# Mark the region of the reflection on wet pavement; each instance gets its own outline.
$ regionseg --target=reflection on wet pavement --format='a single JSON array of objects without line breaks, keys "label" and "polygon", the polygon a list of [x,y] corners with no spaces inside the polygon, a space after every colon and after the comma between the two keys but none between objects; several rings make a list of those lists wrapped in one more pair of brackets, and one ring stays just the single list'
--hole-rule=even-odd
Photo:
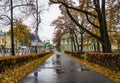
[{"label": "reflection on wet pavement", "polygon": [[[27,76],[26,78],[19,82],[20,83],[113,83],[113,82],[102,76],[97,73],[90,70],[86,67],[81,64],[80,64],[66,56],[60,53],[57,53],[55,54],[47,60],[40,66]],[[87,81],[86,79],[87,77]]]}]

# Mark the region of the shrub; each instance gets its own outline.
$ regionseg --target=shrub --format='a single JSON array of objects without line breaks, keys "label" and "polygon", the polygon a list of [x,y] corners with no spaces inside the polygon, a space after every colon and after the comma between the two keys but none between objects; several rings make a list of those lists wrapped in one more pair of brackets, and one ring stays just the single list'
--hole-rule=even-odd
[{"label": "shrub", "polygon": [[[115,71],[120,71],[120,53],[108,53],[94,52],[86,52],[74,51],[76,52],[70,51],[65,51],[65,53],[73,56],[81,59],[84,59],[90,62],[101,65],[102,66],[103,66]],[[85,54],[84,55],[84,56],[81,55]]]},{"label": "shrub", "polygon": [[95,52],[97,53],[93,52],[87,52],[86,55],[86,60],[93,63],[98,64],[105,67],[109,68],[116,71],[120,71],[120,54],[118,53],[99,53]]},{"label": "shrub", "polygon": [[52,52],[45,52],[47,53],[35,54],[22,55],[16,56],[10,56],[0,57],[0,73],[3,72],[4,72],[9,68],[14,68],[15,66],[19,66],[24,64],[32,60],[40,58],[51,53]]},{"label": "shrub", "polygon": [[65,51],[65,53],[73,56],[79,58],[83,58],[82,55],[86,52],[78,51]]}]

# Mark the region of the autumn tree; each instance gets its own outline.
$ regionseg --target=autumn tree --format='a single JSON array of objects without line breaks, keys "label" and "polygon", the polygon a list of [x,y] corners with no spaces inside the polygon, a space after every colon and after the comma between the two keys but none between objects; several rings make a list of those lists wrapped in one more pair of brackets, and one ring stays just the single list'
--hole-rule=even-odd
[{"label": "autumn tree", "polygon": [[[60,39],[64,40],[68,41],[68,39],[71,39],[71,48],[73,52],[73,50],[77,51],[81,51],[79,50],[83,51],[83,32],[84,34],[83,30],[76,26],[71,20],[67,14],[67,12],[66,12],[64,7],[63,6],[59,6],[59,7],[61,11],[62,16],[57,18],[58,19],[54,20],[52,24],[57,28],[55,29],[59,29],[59,28],[64,31],[68,31],[64,33],[67,33],[62,35],[63,37],[63,38]],[[74,11],[71,13],[74,13],[75,18],[79,21],[78,17],[80,17],[79,13]],[[66,34],[69,34],[69,36],[67,36],[67,39],[64,39],[64,37]],[[81,39],[80,39],[80,35],[81,35]],[[81,42],[79,41],[80,40],[81,40]],[[83,21],[82,22],[83,24]],[[65,28],[62,28],[63,27]]]},{"label": "autumn tree", "polygon": [[119,17],[120,19],[120,13],[119,15],[120,9],[120,2],[115,0],[109,0],[108,2],[110,3],[106,5],[108,6],[106,14],[107,16],[107,22],[108,30],[110,38],[112,45],[118,45],[118,51],[120,48],[120,27],[119,26],[120,22]]},{"label": "autumn tree", "polygon": [[[80,28],[75,25],[71,20],[67,14],[67,12],[66,12],[64,7],[63,6],[59,6],[61,11],[62,16],[60,17],[62,18],[59,18],[54,21],[54,25],[56,28],[57,30],[59,28],[58,25],[63,27],[65,27],[60,29],[62,29],[66,28],[67,30],[67,34],[70,34],[69,37],[71,40],[71,46],[72,52],[74,48],[74,51],[83,51],[84,46],[83,48],[83,42],[84,40],[83,39],[84,35],[82,34],[86,33]],[[86,19],[85,20],[85,15],[76,11],[71,11],[72,15],[72,17],[73,15],[75,19],[83,25],[87,27],[87,28],[91,30],[93,28],[89,28],[92,26],[89,26],[89,25]],[[66,35],[65,33],[63,36]],[[58,21],[59,19],[59,23]],[[91,38],[90,36],[89,38]],[[67,40],[66,38],[65,40]]]},{"label": "autumn tree", "polygon": [[60,52],[60,44],[62,37],[66,31],[66,27],[65,26],[64,27],[65,23],[63,19],[63,17],[59,17],[50,24],[53,26],[55,26],[55,36],[53,41],[54,41],[55,44],[56,42],[56,47]]},{"label": "autumn tree", "polygon": [[[22,45],[29,46],[29,45],[33,39],[34,34],[31,33],[29,27],[22,23],[22,21],[18,21],[15,25],[13,30],[14,36],[18,41],[19,39],[19,43],[20,41]],[[8,32],[8,34],[12,35],[11,34],[11,28]]]},{"label": "autumn tree", "polygon": [[[52,3],[59,4],[63,5],[65,7],[68,14],[72,21],[79,27],[84,31],[86,32],[96,39],[102,44],[102,48],[103,52],[111,52],[111,44],[109,38],[107,25],[106,20],[106,2],[108,1],[102,0],[103,1],[96,0],[92,0],[94,1],[90,0],[89,1],[87,0],[79,0],[79,6],[74,5],[76,4],[72,4],[70,3],[74,1],[71,0],[50,0]],[[98,28],[100,33],[100,36],[97,35],[91,32],[87,29],[85,28],[87,27],[83,26],[77,21],[76,20],[72,15],[71,12],[71,10],[77,11],[82,13],[86,15],[86,18],[91,25],[95,27],[93,28]],[[96,25],[93,21],[93,19],[96,19],[98,20],[98,25]],[[91,17],[92,19],[90,19]],[[95,12],[92,12],[93,11]]]},{"label": "autumn tree", "polygon": [[[0,9],[0,10],[4,11],[4,13],[0,15],[0,19],[3,19],[3,17],[7,17],[9,19],[9,23],[7,24],[10,24],[11,28],[11,45],[12,51],[12,55],[15,55],[14,48],[14,36],[13,32],[14,20],[14,14],[13,9],[23,6],[27,6],[25,7],[29,6],[33,6],[31,5],[33,4],[23,3],[27,1],[25,0],[26,1],[22,0],[18,1],[19,0],[3,0],[2,2],[1,0]],[[10,15],[9,16],[9,14],[10,14]]]}]

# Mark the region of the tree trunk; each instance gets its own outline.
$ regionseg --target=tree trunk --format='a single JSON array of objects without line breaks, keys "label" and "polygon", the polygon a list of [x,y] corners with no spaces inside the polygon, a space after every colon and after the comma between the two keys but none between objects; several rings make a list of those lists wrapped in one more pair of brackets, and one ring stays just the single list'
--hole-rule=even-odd
[{"label": "tree trunk", "polygon": [[100,44],[98,40],[97,43],[97,52],[100,52]]},{"label": "tree trunk", "polygon": [[80,31],[81,39],[81,47],[80,51],[83,51],[83,35],[84,33],[82,29],[80,29],[81,33]]},{"label": "tree trunk", "polygon": [[96,47],[96,43],[95,40],[93,46],[94,44],[94,51],[96,52],[97,51]]},{"label": "tree trunk", "polygon": [[72,34],[71,33],[72,37],[74,47],[74,51],[78,51],[76,49],[76,45],[73,33]]},{"label": "tree trunk", "polygon": [[72,45],[73,43],[74,51],[76,51],[76,46],[74,38],[73,32],[69,27],[70,33],[70,34],[72,42],[71,41]]},{"label": "tree trunk", "polygon": [[95,3],[97,14],[98,12],[98,18],[100,25],[100,32],[103,43],[102,44],[102,48],[103,52],[106,52],[104,53],[108,52],[112,52],[111,48],[111,44],[109,39],[107,27],[106,21],[105,10],[105,0],[102,0],[102,4],[101,2],[102,6],[101,8],[100,5],[99,0],[93,0],[96,1]]},{"label": "tree trunk", "polygon": [[14,49],[14,39],[13,26],[13,2],[14,1],[10,0],[11,8],[11,44],[12,56],[16,55],[15,54]]},{"label": "tree trunk", "polygon": [[71,33],[70,33],[71,45],[71,49],[73,52],[73,43]]},{"label": "tree trunk", "polygon": [[77,51],[80,51],[79,48],[78,38],[74,30],[73,31],[75,38],[77,47]]}]

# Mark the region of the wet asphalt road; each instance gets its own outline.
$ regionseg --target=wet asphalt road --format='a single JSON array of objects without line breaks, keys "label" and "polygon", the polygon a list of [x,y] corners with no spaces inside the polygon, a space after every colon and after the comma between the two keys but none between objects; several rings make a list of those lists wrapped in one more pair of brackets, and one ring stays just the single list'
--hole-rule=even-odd
[{"label": "wet asphalt road", "polygon": [[97,73],[91,70],[90,70],[81,64],[80,64],[74,60],[73,60],[70,58],[60,53],[56,53],[47,60],[41,65],[32,72],[22,80],[18,83],[115,83],[113,82],[105,77],[104,77]]}]

